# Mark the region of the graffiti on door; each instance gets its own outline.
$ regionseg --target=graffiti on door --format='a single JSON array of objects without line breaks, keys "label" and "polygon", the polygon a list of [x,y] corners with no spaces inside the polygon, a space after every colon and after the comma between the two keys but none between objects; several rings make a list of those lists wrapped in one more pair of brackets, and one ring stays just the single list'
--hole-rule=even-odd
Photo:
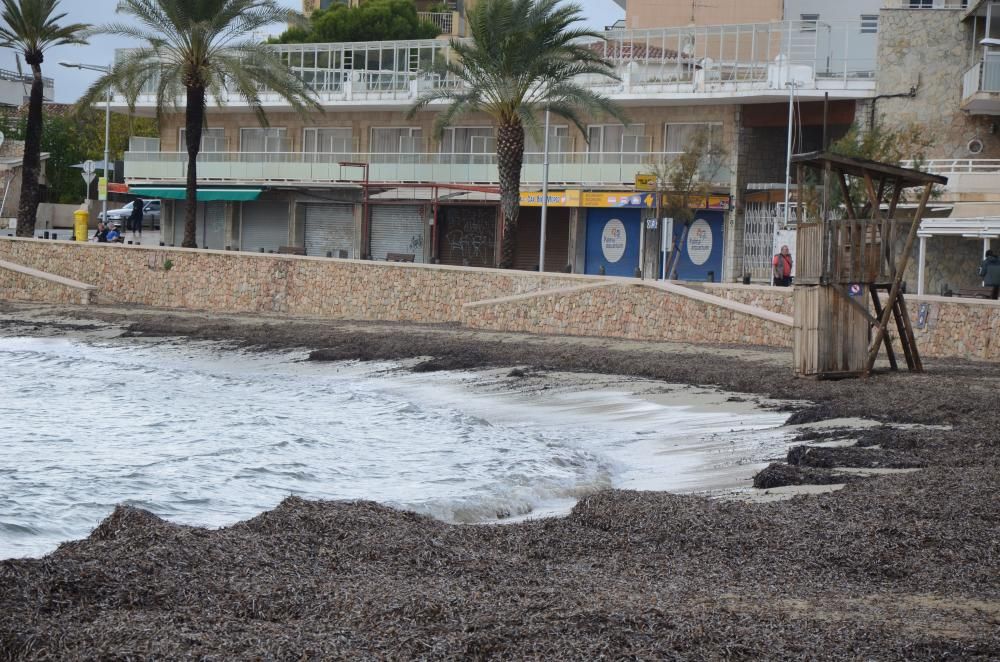
[{"label": "graffiti on door", "polygon": [[449,227],[443,238],[449,252],[453,259],[460,259],[466,265],[484,265],[493,263],[494,249],[495,211],[491,208],[463,210],[462,214],[449,219]]}]

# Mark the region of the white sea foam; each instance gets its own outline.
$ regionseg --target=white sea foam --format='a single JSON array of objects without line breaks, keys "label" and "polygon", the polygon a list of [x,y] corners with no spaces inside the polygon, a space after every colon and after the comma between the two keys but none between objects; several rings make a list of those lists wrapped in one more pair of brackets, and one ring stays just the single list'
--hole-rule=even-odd
[{"label": "white sea foam", "polygon": [[725,395],[680,388],[664,394],[636,388],[637,381],[584,389],[571,380],[561,387],[528,393],[475,388],[483,376],[469,373],[414,374],[394,371],[391,363],[307,363],[300,353],[241,353],[209,343],[113,341],[87,342],[74,339],[2,338],[0,346],[0,558],[43,555],[65,540],[83,537],[120,502],[134,504],[175,522],[222,527],[272,508],[290,493],[312,499],[369,499],[454,522],[504,521],[565,512],[583,495],[609,487],[689,491],[745,485],[757,466],[784,450],[788,434],[778,429],[785,416],[746,405],[727,405]]}]

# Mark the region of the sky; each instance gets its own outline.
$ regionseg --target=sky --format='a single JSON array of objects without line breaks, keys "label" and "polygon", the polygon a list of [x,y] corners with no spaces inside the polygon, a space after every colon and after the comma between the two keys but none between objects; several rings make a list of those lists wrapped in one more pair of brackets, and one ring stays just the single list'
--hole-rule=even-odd
[{"label": "sky", "polygon": [[[98,65],[108,65],[113,59],[115,49],[132,46],[133,42],[110,36],[98,36],[91,39],[87,46],[61,46],[47,51],[43,65],[43,74],[55,80],[55,102],[70,103],[76,100],[86,88],[100,74],[91,71],[65,68],[58,65],[59,60]],[[58,9],[68,15],[63,22],[68,23],[77,22],[95,24],[101,24],[116,21],[115,10],[119,0],[61,0]],[[624,11],[612,0],[576,0],[583,8],[588,20],[588,26],[594,29],[601,29],[624,17]],[[0,67],[16,71],[15,53],[9,49],[0,49]],[[301,0],[279,0],[279,4],[301,10]]]}]

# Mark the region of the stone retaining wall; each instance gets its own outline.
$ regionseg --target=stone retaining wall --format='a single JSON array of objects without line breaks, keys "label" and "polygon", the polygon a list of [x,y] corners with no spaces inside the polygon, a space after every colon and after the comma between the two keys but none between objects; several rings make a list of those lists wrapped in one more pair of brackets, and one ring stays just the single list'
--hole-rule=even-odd
[{"label": "stone retaining wall", "polygon": [[[593,282],[593,277],[430,265],[422,265],[174,248],[170,249],[73,242],[1,238],[0,258],[33,268],[99,286],[101,294],[116,302],[171,308],[248,313],[252,312],[345,319],[424,322],[431,323],[458,322],[464,302]],[[3,292],[0,298],[27,298],[27,291],[17,295]]]},{"label": "stone retaining wall", "polygon": [[[790,347],[791,328],[775,322],[628,279],[302,257],[216,251],[117,246],[0,237],[0,259],[98,286],[102,299],[131,304],[222,312],[263,313],[341,319],[450,323],[462,322],[473,328],[655,340]],[[1000,302],[908,295],[907,302],[922,356],[1000,361]],[[79,304],[78,290],[0,269],[0,299]],[[699,286],[704,293],[791,316],[791,289],[722,284]],[[544,296],[518,297],[544,291]]]},{"label": "stone retaining wall", "polygon": [[641,284],[606,283],[476,303],[466,304],[463,324],[472,328],[503,331],[609,337],[644,340],[785,347],[792,347],[792,327]]}]

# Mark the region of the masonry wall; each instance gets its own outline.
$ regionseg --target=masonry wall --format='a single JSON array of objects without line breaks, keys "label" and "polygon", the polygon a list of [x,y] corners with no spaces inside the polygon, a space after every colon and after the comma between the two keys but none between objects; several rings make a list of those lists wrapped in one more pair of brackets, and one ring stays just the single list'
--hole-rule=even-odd
[{"label": "masonry wall", "polygon": [[[934,10],[884,9],[880,12],[877,89],[878,96],[906,94],[915,89],[914,97],[876,98],[874,112],[877,122],[886,127],[901,128],[914,122],[929,136],[934,138],[936,144],[926,153],[926,158],[1000,158],[1000,134],[990,132],[995,118],[969,115],[960,109],[963,75],[974,63],[971,47],[973,39],[971,21],[961,22],[962,10]],[[966,146],[976,136],[984,143],[984,151],[977,155],[968,153]]]},{"label": "masonry wall", "polygon": [[640,284],[613,283],[580,287],[567,291],[534,296],[512,297],[505,300],[466,305],[463,324],[472,328],[504,331],[622,338],[626,339],[781,347],[792,347],[792,328],[781,324]]},{"label": "masonry wall", "polygon": [[[790,347],[792,327],[626,279],[362,261],[180,249],[162,249],[9,238],[0,238],[0,259],[99,286],[99,300],[170,308],[344,319],[464,324],[482,329],[693,342]],[[1000,302],[909,295],[906,302],[923,356],[1000,361]],[[703,293],[790,316],[792,289],[723,284],[701,284]],[[79,292],[0,269],[0,299],[79,303]]]}]

